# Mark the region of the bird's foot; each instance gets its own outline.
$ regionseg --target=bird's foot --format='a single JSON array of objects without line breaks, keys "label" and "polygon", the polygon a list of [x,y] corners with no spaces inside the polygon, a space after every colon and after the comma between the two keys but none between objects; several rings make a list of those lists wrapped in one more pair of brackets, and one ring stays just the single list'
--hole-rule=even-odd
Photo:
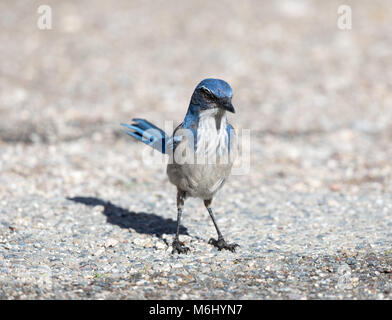
[{"label": "bird's foot", "polygon": [[214,238],[211,238],[208,243],[214,246],[220,251],[223,249],[230,250],[228,251],[235,252],[236,248],[240,246],[239,245],[235,243],[229,244],[225,241],[223,237],[217,239],[216,241]]},{"label": "bird's foot", "polygon": [[190,250],[188,247],[184,246],[184,243],[179,241],[178,239],[175,239],[172,244],[173,249],[172,254],[174,254],[176,252],[180,254],[183,253],[187,254]]}]

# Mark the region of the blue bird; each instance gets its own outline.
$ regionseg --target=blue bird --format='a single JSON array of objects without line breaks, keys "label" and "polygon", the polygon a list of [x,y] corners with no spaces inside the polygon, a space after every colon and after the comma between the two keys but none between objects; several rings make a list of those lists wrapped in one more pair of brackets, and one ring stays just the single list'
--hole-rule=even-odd
[{"label": "blue bird", "polygon": [[226,112],[236,113],[231,101],[233,94],[232,89],[228,83],[219,79],[205,79],[198,84],[194,91],[184,120],[175,130],[171,138],[161,129],[144,119],[135,118],[133,124],[121,124],[129,129],[128,134],[134,138],[169,156],[169,162],[167,166],[167,172],[170,182],[177,187],[177,228],[176,235],[172,244],[173,253],[186,253],[190,250],[179,239],[179,233],[185,198],[190,197],[196,197],[203,200],[215,227],[218,237],[217,239],[211,238],[208,242],[220,250],[225,249],[234,252],[238,245],[234,243],[230,244],[226,242],[217,225],[211,205],[214,196],[218,190],[222,188],[230,174],[233,163],[238,150],[238,140],[235,131],[227,119]]}]

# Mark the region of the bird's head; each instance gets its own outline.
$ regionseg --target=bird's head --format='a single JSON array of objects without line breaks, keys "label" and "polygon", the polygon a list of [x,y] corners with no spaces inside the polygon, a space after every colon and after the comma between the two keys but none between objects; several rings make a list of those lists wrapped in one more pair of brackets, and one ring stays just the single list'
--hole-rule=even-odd
[{"label": "bird's head", "polygon": [[216,110],[217,112],[221,110],[228,111],[234,113],[236,112],[231,102],[233,93],[232,89],[228,83],[222,80],[209,78],[204,80],[200,82],[194,91],[191,101],[191,105],[195,110],[192,111],[201,112],[205,110]]}]

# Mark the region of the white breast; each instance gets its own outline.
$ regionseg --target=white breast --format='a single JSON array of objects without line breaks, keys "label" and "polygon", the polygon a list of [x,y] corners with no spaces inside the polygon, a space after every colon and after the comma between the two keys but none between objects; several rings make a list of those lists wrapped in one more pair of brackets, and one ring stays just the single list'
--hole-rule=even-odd
[{"label": "white breast", "polygon": [[224,114],[220,120],[219,131],[217,128],[216,120],[214,116],[216,112],[213,108],[212,110],[206,110],[200,113],[198,125],[197,134],[196,154],[202,154],[206,156],[212,156],[216,153],[217,156],[222,156],[227,154],[228,150],[227,118]]}]

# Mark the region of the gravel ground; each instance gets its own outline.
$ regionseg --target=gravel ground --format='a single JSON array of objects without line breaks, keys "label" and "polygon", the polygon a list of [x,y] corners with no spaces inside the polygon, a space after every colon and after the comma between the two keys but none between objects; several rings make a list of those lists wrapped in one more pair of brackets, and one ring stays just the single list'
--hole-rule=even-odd
[{"label": "gravel ground", "polygon": [[[340,31],[336,26],[338,1],[198,1],[136,1],[98,2],[69,1],[46,1],[53,9],[53,30],[42,31],[36,27],[38,1],[0,2],[3,17],[0,22],[0,98],[0,299],[374,299],[392,299],[392,164],[392,71],[390,67],[392,43],[392,7],[389,1],[344,1],[352,7],[353,30]],[[142,162],[146,147],[125,137],[119,124],[136,116],[146,118],[163,127],[166,119],[179,123],[184,116],[193,89],[200,80],[211,76],[222,78],[232,84],[237,114],[229,116],[236,130],[251,129],[251,173],[233,176],[214,201],[218,223],[227,239],[241,245],[236,253],[218,251],[206,243],[216,232],[200,200],[192,199],[186,201],[181,238],[192,251],[187,255],[172,255],[170,246],[176,227],[175,188],[168,182],[163,165]]]}]

